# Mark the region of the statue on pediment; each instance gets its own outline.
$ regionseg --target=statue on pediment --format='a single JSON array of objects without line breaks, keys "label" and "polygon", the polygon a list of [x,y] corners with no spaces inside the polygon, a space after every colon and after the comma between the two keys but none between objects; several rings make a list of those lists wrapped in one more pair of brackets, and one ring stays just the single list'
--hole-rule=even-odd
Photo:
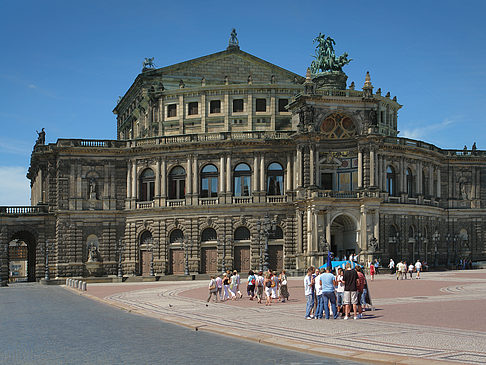
[{"label": "statue on pediment", "polygon": [[145,58],[143,62],[143,66],[142,70],[151,69],[155,69],[154,58],[154,57],[150,58]]}]

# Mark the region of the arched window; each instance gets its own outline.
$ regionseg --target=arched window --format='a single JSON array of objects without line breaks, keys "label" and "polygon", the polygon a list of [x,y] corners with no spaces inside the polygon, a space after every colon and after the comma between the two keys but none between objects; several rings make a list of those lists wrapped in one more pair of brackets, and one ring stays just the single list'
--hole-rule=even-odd
[{"label": "arched window", "polygon": [[276,226],[275,230],[271,231],[270,230],[269,239],[283,239],[283,230],[278,226]]},{"label": "arched window", "polygon": [[169,199],[184,199],[185,195],[185,182],[186,174],[184,168],[180,166],[175,166],[169,174]]},{"label": "arched window", "polygon": [[201,242],[216,241],[217,239],[217,234],[214,228],[207,228],[203,230],[201,237]]},{"label": "arched window", "polygon": [[234,235],[234,239],[235,241],[250,240],[250,234],[249,230],[245,227],[239,227],[235,230]]},{"label": "arched window", "polygon": [[387,181],[386,187],[387,191],[390,196],[396,196],[396,176],[394,168],[392,166],[388,166],[386,172],[386,183]]},{"label": "arched window", "polygon": [[154,199],[155,185],[155,175],[152,169],[148,168],[141,173],[140,178],[140,193],[139,197],[140,201],[151,201]]},{"label": "arched window", "polygon": [[169,242],[172,243],[178,243],[183,241],[184,237],[183,231],[179,229],[175,229],[170,233]]},{"label": "arched window", "polygon": [[217,197],[218,185],[218,171],[215,165],[210,164],[203,167],[201,174],[201,197],[204,198],[213,197]]},{"label": "arched window", "polygon": [[283,187],[284,172],[282,166],[278,163],[274,162],[269,165],[267,171],[267,195],[283,195],[284,192]]},{"label": "arched window", "polygon": [[407,168],[406,173],[406,187],[407,191],[406,191],[409,197],[412,197],[414,193],[413,185],[414,179],[412,172],[410,168]]},{"label": "arched window", "polygon": [[152,235],[150,231],[145,231],[141,234],[140,239],[140,244],[152,244]]},{"label": "arched window", "polygon": [[235,167],[234,172],[234,196],[250,196],[251,192],[251,187],[250,183],[251,177],[251,170],[248,165],[244,163],[240,163]]}]

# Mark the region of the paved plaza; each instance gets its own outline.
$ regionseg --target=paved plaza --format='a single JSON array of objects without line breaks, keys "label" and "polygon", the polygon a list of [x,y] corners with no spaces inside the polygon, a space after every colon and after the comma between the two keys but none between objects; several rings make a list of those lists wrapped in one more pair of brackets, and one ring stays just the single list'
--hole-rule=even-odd
[{"label": "paved plaza", "polygon": [[[237,339],[231,336],[223,336],[203,331],[197,331],[113,308],[66,290],[58,286],[43,286],[36,284],[14,284],[5,288],[0,288],[0,308],[2,315],[0,322],[1,333],[0,340],[0,364],[21,365],[111,364],[247,364],[250,357],[255,364],[334,364],[351,365],[356,363],[352,361],[318,357],[314,355],[272,347]],[[130,290],[129,286],[123,288]]]},{"label": "paved plaza", "polygon": [[486,363],[486,318],[483,314],[486,309],[486,270],[430,272],[422,273],[421,280],[396,280],[394,276],[387,274],[378,275],[377,279],[369,284],[375,310],[367,312],[363,320],[304,320],[304,300],[302,278],[294,278],[289,281],[290,301],[286,303],[277,303],[268,307],[250,300],[245,296],[242,300],[207,304],[207,282],[163,282],[111,284],[90,284],[87,293],[80,294],[129,311],[187,327],[200,332],[211,332],[304,352],[361,361],[407,364],[417,363]]}]

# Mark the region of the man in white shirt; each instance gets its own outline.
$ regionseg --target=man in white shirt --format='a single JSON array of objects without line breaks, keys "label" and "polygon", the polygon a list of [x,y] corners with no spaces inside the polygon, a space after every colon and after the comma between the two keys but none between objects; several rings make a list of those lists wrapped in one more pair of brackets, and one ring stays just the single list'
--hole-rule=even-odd
[{"label": "man in white shirt", "polygon": [[313,268],[309,268],[307,271],[307,274],[304,279],[304,285],[306,301],[306,313],[305,318],[307,319],[311,319],[315,318],[311,315],[311,311],[314,306],[314,298],[312,284],[312,280]]},{"label": "man in white shirt", "polygon": [[315,312],[315,319],[322,319],[323,315],[323,311],[324,307],[323,308],[324,300],[322,294],[322,287],[320,279],[323,270],[322,269],[317,277],[316,275],[315,282],[315,288],[316,294],[317,306]]},{"label": "man in white shirt", "polygon": [[338,313],[340,313],[342,308],[344,295],[344,287],[343,274],[343,270],[344,269],[340,268],[338,270],[338,274],[336,278],[336,281],[337,285],[335,289],[336,291],[337,305],[337,309]]},{"label": "man in white shirt", "polygon": [[394,274],[395,264],[393,259],[391,258],[390,257],[390,262],[388,266],[390,270],[390,274]]},{"label": "man in white shirt", "polygon": [[421,262],[417,259],[417,262],[415,263],[415,267],[417,274],[416,279],[420,279],[420,274],[422,266]]}]

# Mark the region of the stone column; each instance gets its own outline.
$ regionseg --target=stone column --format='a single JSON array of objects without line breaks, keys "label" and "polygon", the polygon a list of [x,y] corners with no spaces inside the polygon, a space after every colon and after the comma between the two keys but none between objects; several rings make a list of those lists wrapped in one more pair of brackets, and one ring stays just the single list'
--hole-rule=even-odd
[{"label": "stone column", "polygon": [[297,235],[296,239],[297,243],[297,253],[302,253],[302,234],[303,226],[302,213],[301,211],[297,209],[296,212],[297,227],[297,231],[296,233]]},{"label": "stone column", "polygon": [[226,172],[226,190],[228,194],[231,193],[232,187],[231,179],[232,175],[231,162],[231,155],[228,154],[227,156],[226,163],[227,161]]},{"label": "stone column", "polygon": [[258,175],[259,167],[259,159],[258,155],[256,155],[254,156],[253,167],[253,192],[259,191],[259,173]]},{"label": "stone column", "polygon": [[320,162],[320,156],[319,151],[320,150],[316,149],[315,154],[315,183],[317,186],[321,186],[320,166],[319,160]]},{"label": "stone column", "polygon": [[247,108],[248,122],[248,126],[250,131],[253,131],[253,96],[251,92],[251,90],[248,94]]},{"label": "stone column", "polygon": [[405,176],[405,171],[404,173],[405,166],[403,157],[401,157],[399,163],[399,170],[398,175],[399,179],[399,184],[398,188],[400,193],[405,193],[406,191],[406,187],[404,182]]},{"label": "stone column", "polygon": [[360,210],[360,234],[359,236],[360,242],[358,242],[358,247],[365,251],[368,249],[367,236],[367,210],[365,206],[366,205],[361,205]]},{"label": "stone column", "polygon": [[186,183],[186,187],[187,195],[189,195],[189,197],[192,193],[192,156],[189,156],[187,160],[187,170]]},{"label": "stone column", "polygon": [[167,197],[167,182],[166,165],[166,161],[164,157],[161,162],[161,175],[160,179],[161,191],[161,201],[160,205],[165,207],[165,201]]},{"label": "stone column", "polygon": [[422,181],[423,175],[422,168],[422,164],[419,160],[419,162],[417,162],[416,167],[417,171],[416,172],[417,177],[416,180],[416,184],[417,194],[422,195],[423,195],[424,192],[422,190]]},{"label": "stone column", "polygon": [[313,241],[312,236],[312,229],[313,225],[312,212],[310,208],[308,208],[307,211],[307,253],[309,254],[312,250],[312,245]]},{"label": "stone column", "polygon": [[155,181],[155,199],[158,203],[159,202],[160,194],[160,161],[158,158],[156,162]]},{"label": "stone column", "polygon": [[331,214],[329,210],[327,210],[326,213],[326,223],[325,221],[326,227],[326,239],[329,244],[331,243]]},{"label": "stone column", "polygon": [[373,149],[371,147],[369,155],[370,161],[370,186],[373,187],[375,186],[375,153]]},{"label": "stone column", "polygon": [[193,156],[193,193],[195,197],[195,198],[196,203],[198,198],[199,192],[199,175],[198,164],[198,160],[197,156]]},{"label": "stone column", "polygon": [[131,197],[136,200],[137,198],[137,167],[136,160],[132,161],[132,192]]},{"label": "stone column", "polygon": [[437,195],[436,193],[438,199],[439,198],[441,197],[441,175],[440,166],[438,166],[437,169]]},{"label": "stone column", "polygon": [[433,167],[431,164],[429,167],[429,194],[431,198],[433,195],[434,185],[434,181],[433,177],[434,177],[433,171]]},{"label": "stone column", "polygon": [[360,149],[358,152],[358,188],[362,188],[363,186],[363,159],[362,152]]},{"label": "stone column", "polygon": [[310,184],[311,186],[315,185],[315,174],[314,176],[315,170],[315,153],[314,146],[311,145],[310,148]]},{"label": "stone column", "polygon": [[202,133],[206,133],[206,93],[204,92],[202,93],[201,94],[201,131]]},{"label": "stone column", "polygon": [[263,153],[260,157],[260,190],[263,194],[266,190],[265,177],[265,156]]},{"label": "stone column", "polygon": [[292,180],[291,165],[291,161],[292,157],[290,153],[287,157],[286,180],[287,184],[286,185],[286,192],[290,192],[292,189]]},{"label": "stone column", "polygon": [[378,209],[375,209],[374,212],[374,236],[378,241],[379,243],[379,213]]},{"label": "stone column", "polygon": [[225,131],[229,131],[230,129],[229,114],[230,116],[229,106],[230,108],[229,95],[227,90],[224,95],[224,100],[222,108],[224,116],[224,129]]},{"label": "stone column", "polygon": [[[385,191],[386,191],[387,187],[387,162],[385,156],[382,156],[382,177],[381,175],[382,183],[382,190]],[[395,182],[396,184],[396,181]]]},{"label": "stone column", "polygon": [[129,160],[127,163],[127,199],[130,199],[132,196],[132,179],[131,177],[132,169],[131,164],[133,163]]},{"label": "stone column", "polygon": [[225,193],[225,157],[226,156],[222,155],[220,157],[220,165],[219,174],[220,172],[219,181],[219,189],[220,193]]},{"label": "stone column", "polygon": [[270,130],[275,131],[276,112],[276,99],[274,95],[275,94],[275,90],[273,88],[271,92],[272,94],[270,100],[270,111],[271,115],[270,126]]},{"label": "stone column", "polygon": [[297,188],[301,188],[302,186],[303,181],[302,170],[302,148],[299,146],[297,149],[297,157],[295,173],[297,181]]}]

